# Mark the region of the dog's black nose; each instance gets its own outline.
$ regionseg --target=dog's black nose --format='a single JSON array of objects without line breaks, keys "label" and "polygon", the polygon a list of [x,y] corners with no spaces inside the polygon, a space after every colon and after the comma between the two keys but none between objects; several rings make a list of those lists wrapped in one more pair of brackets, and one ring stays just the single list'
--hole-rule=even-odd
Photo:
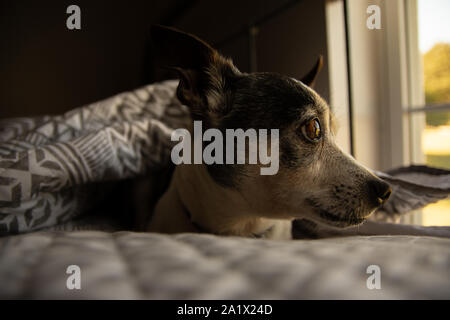
[{"label": "dog's black nose", "polygon": [[380,205],[384,203],[390,196],[392,192],[392,190],[389,184],[381,180],[370,180],[368,183],[368,188],[371,200],[372,199],[373,199],[376,205]]}]

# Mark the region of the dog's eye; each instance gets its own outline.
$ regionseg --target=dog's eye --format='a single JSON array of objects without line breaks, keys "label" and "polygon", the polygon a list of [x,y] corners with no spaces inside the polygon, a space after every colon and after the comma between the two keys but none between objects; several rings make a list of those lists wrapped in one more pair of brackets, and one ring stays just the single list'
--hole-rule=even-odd
[{"label": "dog's eye", "polygon": [[319,121],[316,117],[306,122],[301,128],[302,132],[305,137],[306,138],[311,141],[314,142],[318,141],[321,137],[321,129]]}]

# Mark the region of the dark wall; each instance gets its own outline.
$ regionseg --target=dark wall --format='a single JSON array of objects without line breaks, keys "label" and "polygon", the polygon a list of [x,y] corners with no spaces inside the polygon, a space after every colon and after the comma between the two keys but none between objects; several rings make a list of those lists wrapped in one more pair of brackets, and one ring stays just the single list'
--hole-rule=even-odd
[{"label": "dark wall", "polygon": [[[29,1],[8,0],[0,2],[0,118],[60,113],[160,79],[153,66],[149,41],[149,31],[152,23],[171,25],[196,34],[213,44],[217,44],[222,52],[231,57],[242,71],[249,71],[248,40],[244,28],[250,21],[256,21],[292,1],[205,1],[130,1],[122,2],[100,1]],[[301,0],[286,11],[260,25],[256,41],[258,71],[275,71],[299,78],[312,66],[318,54],[324,54],[326,59],[326,45],[324,0]],[[78,4],[81,9],[82,30],[73,31],[66,29],[66,8],[71,4]],[[326,66],[318,82],[318,91],[328,98],[328,74]]]},{"label": "dark wall", "polygon": [[[249,49],[247,32],[239,33],[250,23],[265,20],[258,27],[258,32],[256,38],[256,53],[257,71],[268,71],[282,73],[296,78],[300,78],[309,71],[316,61],[319,55],[323,55],[325,64],[316,86],[317,91],[328,100],[329,96],[329,84],[327,60],[327,47],[325,9],[325,0],[271,1],[248,0],[244,1],[214,1],[202,0],[197,2],[196,6],[181,17],[176,25],[184,30],[191,32],[216,45],[222,53],[232,58],[240,70],[249,72]],[[272,17],[264,20],[264,17],[268,16],[273,12],[277,12]],[[230,38],[234,34],[241,34]]]},{"label": "dark wall", "polygon": [[[152,23],[162,21],[182,1],[120,1],[31,1],[10,0],[1,2],[0,15],[0,61],[1,65],[0,90],[0,117],[27,116],[62,112],[144,84],[151,80],[149,76],[148,45],[149,30]],[[75,3],[81,7],[81,30],[67,30],[66,25],[66,7]]]}]

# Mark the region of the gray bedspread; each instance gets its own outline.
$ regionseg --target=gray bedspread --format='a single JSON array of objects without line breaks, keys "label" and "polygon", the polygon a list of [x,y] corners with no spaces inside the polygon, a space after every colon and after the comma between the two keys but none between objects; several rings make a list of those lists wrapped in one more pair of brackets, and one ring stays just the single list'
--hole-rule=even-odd
[{"label": "gray bedspread", "polygon": [[[176,81],[167,81],[130,91],[71,111],[63,115],[32,118],[8,119],[0,121],[0,298],[138,298],[223,299],[374,298],[450,298],[450,240],[427,237],[359,237],[318,240],[275,241],[217,237],[210,235],[181,234],[176,236],[123,232],[104,232],[127,229],[104,221],[96,223],[73,224],[76,219],[90,216],[100,208],[110,214],[105,205],[116,206],[104,183],[120,184],[125,180],[144,176],[152,191],[163,185],[162,180],[150,174],[170,168],[171,132],[176,128],[185,127],[190,120],[186,108],[175,97]],[[418,167],[409,167],[394,172],[376,173],[394,185],[392,196],[385,207],[374,216],[385,220],[397,220],[400,215],[447,196],[450,190],[450,175],[449,171]],[[381,289],[367,289],[367,268],[374,265],[381,269]],[[81,269],[80,289],[67,289],[68,267],[75,265]],[[91,229],[104,231],[72,231]],[[144,198],[158,195],[154,192]]]},{"label": "gray bedspread", "polygon": [[[195,234],[181,234],[173,236],[159,234],[123,232],[109,233],[96,231],[58,232],[52,231],[0,238],[0,298],[49,298],[76,299],[81,298],[142,299],[310,299],[314,298],[349,299],[450,298],[450,240],[428,237],[390,236],[335,238],[320,240],[271,241]],[[81,289],[68,290],[66,283],[69,276],[66,272],[69,265],[79,265]],[[373,264],[380,268],[380,289],[369,289],[367,268]]]}]

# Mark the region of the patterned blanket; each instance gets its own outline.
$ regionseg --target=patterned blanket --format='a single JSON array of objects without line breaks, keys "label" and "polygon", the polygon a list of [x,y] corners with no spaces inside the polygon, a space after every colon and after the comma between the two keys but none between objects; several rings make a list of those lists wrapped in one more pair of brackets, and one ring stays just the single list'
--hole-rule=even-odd
[{"label": "patterned blanket", "polygon": [[170,160],[170,133],[174,128],[185,127],[188,119],[186,107],[180,104],[174,94],[178,81],[167,81],[162,83],[150,85],[133,91],[120,94],[100,102],[76,109],[60,116],[47,116],[36,118],[24,118],[4,120],[0,122],[0,234],[12,234],[35,230],[65,222],[85,212],[93,205],[103,191],[96,183],[130,178],[167,166]]},{"label": "patterned blanket", "polygon": [[[58,226],[86,212],[106,199],[108,189],[101,183],[120,181],[148,174],[149,183],[155,185],[162,183],[155,178],[148,173],[160,171],[171,165],[170,152],[173,145],[169,137],[173,129],[186,127],[190,119],[187,108],[177,100],[175,93],[178,82],[173,80],[146,86],[130,92],[122,93],[108,99],[73,110],[63,115],[0,120],[0,235],[21,233]],[[409,167],[385,173],[375,172],[393,185],[393,193],[390,199],[378,213],[378,220],[394,220],[401,214],[446,197],[450,191],[450,172],[424,167]]]}]

